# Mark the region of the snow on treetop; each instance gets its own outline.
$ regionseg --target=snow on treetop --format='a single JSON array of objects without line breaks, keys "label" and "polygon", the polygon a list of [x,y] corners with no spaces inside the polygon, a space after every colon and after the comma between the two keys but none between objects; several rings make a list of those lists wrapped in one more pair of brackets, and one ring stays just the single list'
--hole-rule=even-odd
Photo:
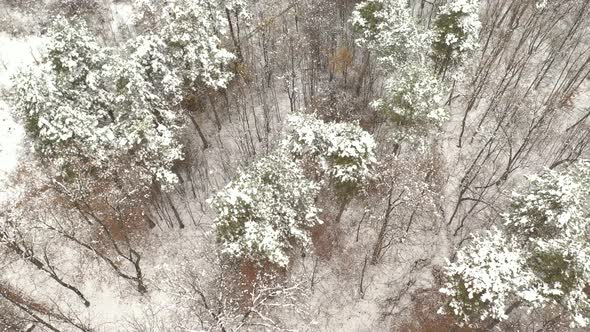
[{"label": "snow on treetop", "polygon": [[313,115],[295,114],[288,117],[287,137],[283,143],[286,149],[297,158],[311,158],[316,160],[324,172],[339,184],[343,185],[347,184],[357,186],[372,177],[372,168],[376,161],[374,151],[376,144],[371,134],[363,130],[358,124],[348,123],[330,123],[322,121]]},{"label": "snow on treetop", "polygon": [[217,213],[215,226],[223,253],[230,256],[260,263],[269,262],[285,268],[289,262],[289,254],[294,245],[308,246],[310,239],[308,233],[309,228],[321,222],[317,216],[319,210],[314,206],[319,186],[306,178],[300,166],[283,153],[273,153],[240,172],[237,178],[231,182],[208,201]]},{"label": "snow on treetop", "polygon": [[501,320],[507,319],[507,308],[518,304],[532,308],[553,305],[563,308],[564,314],[570,320],[572,327],[587,327],[590,323],[590,301],[587,294],[587,288],[590,282],[590,249],[587,242],[590,235],[590,207],[587,200],[590,195],[590,162],[581,161],[565,170],[550,170],[529,178],[530,185],[523,192],[513,195],[509,211],[505,215],[504,230],[493,230],[481,236],[476,236],[472,243],[458,252],[456,260],[447,266],[447,282],[441,291],[450,297],[449,308],[465,322],[472,323],[489,318]]}]

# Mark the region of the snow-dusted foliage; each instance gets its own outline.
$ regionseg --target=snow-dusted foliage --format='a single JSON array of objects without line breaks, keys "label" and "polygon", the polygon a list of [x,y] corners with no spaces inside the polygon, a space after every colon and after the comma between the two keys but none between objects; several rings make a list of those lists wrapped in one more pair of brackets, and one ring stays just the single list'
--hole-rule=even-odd
[{"label": "snow-dusted foliage", "polygon": [[383,97],[373,102],[374,108],[384,113],[389,120],[396,126],[392,136],[395,142],[413,141],[417,138],[427,135],[432,127],[438,128],[447,118],[446,112],[441,106],[444,92],[441,84],[433,73],[433,69],[426,56],[432,39],[432,33],[421,28],[415,21],[406,0],[369,0],[357,5],[352,17],[352,23],[361,36],[356,42],[377,54],[378,61],[383,64],[387,75]]},{"label": "snow-dusted foliage", "polygon": [[549,0],[537,0],[535,3],[535,8],[539,10],[542,10],[548,7],[551,3]]},{"label": "snow-dusted foliage", "polygon": [[479,32],[481,28],[481,23],[479,19],[479,0],[452,0],[442,7],[435,22],[433,48],[433,55],[438,67],[443,68],[456,65],[461,64],[477,50],[479,46]]},{"label": "snow-dusted foliage", "polygon": [[459,251],[456,261],[449,264],[447,272],[448,282],[442,291],[451,297],[450,307],[463,321],[472,323],[487,318],[502,320],[507,318],[506,308],[517,303],[530,308],[551,306],[562,309],[571,322],[571,326],[584,327],[590,325],[590,301],[588,291],[590,280],[590,248],[587,243],[590,236],[590,226],[588,198],[590,194],[590,162],[583,161],[564,171],[547,171],[538,176],[531,177],[529,189],[513,196],[511,208],[505,215],[505,232],[495,231],[478,238],[469,246]]},{"label": "snow-dusted foliage", "polygon": [[530,239],[541,240],[548,240],[560,235],[571,236],[577,236],[587,232],[588,221],[585,217],[588,211],[588,203],[584,198],[590,191],[590,164],[583,162],[573,166],[566,172],[560,172],[552,170],[529,178],[530,184],[528,190],[523,194],[513,193],[511,210],[506,214],[506,226],[514,232]]},{"label": "snow-dusted foliage", "polygon": [[514,240],[507,238],[501,231],[493,231],[481,236],[476,237],[470,245],[457,253],[456,261],[448,266],[446,273],[449,281],[441,291],[452,298],[449,304],[449,309],[462,321],[493,319],[507,319],[506,310],[516,299],[519,292],[525,291],[530,285],[533,277],[525,268],[526,261]]},{"label": "snow-dusted foliage", "polygon": [[[177,118],[170,109],[171,105],[157,94],[160,88],[154,85],[134,56],[129,60],[123,60],[113,55],[110,50],[99,45],[83,25],[70,22],[59,18],[50,32],[47,53],[41,64],[15,77],[14,100],[15,113],[25,124],[28,135],[32,138],[38,153],[52,161],[67,179],[91,172],[99,178],[112,177],[125,181],[126,175],[133,178],[132,185],[138,187],[149,186],[154,179],[165,186],[176,182],[176,176],[170,171],[173,161],[181,158],[181,147],[173,134],[177,128]],[[133,174],[128,173],[129,166],[134,168]]]},{"label": "snow-dusted foliage", "polygon": [[181,101],[181,96],[182,80],[177,74],[171,60],[167,55],[166,43],[158,36],[153,34],[144,35],[140,35],[130,41],[127,46],[128,59],[130,65],[135,66],[135,70],[147,81],[151,83],[154,89],[152,97],[153,101],[161,101],[163,97],[172,105],[178,105]]},{"label": "snow-dusted foliage", "polygon": [[370,0],[358,3],[352,14],[351,22],[360,35],[356,42],[372,51],[376,52],[380,62],[387,67],[396,67],[409,61],[413,61],[424,56],[432,35],[421,29],[412,16],[406,0]]},{"label": "snow-dusted foliage", "polygon": [[[15,87],[15,99],[17,115],[26,120],[26,129],[41,143],[37,147],[42,153],[50,153],[75,136],[97,144],[108,135],[108,129],[93,131],[97,118],[109,115],[100,105],[110,104],[110,97],[105,90],[106,81],[101,72],[108,62],[109,55],[97,44],[84,27],[73,28],[64,20],[59,20],[50,32],[50,40],[46,57],[41,65],[32,67],[30,71],[24,72],[16,78],[18,83]],[[91,112],[80,112],[80,109],[86,109]],[[85,147],[92,150],[96,145]]]},{"label": "snow-dusted foliage", "polygon": [[288,134],[283,146],[297,159],[310,159],[318,163],[322,171],[326,173],[337,185],[349,188],[355,188],[362,185],[365,181],[372,177],[372,168],[376,162],[374,151],[376,144],[371,134],[363,130],[358,124],[348,123],[328,123],[318,119],[313,115],[296,114],[289,117],[288,122]]},{"label": "snow-dusted foliage", "polygon": [[308,246],[309,240],[308,229],[321,222],[317,215],[319,211],[314,204],[318,189],[317,184],[305,178],[301,167],[284,154],[275,153],[257,161],[239,174],[237,178],[214,196],[209,202],[217,213],[215,226],[223,253],[230,256],[260,263],[269,262],[284,267],[289,264],[289,251],[296,245]]},{"label": "snow-dusted foliage", "polygon": [[[182,159],[181,148],[175,137],[175,133],[179,132],[180,126],[177,111],[179,101],[177,95],[179,80],[168,71],[161,58],[156,58],[160,53],[143,50],[150,42],[140,38],[137,43],[142,43],[131,55],[129,60],[120,62],[114,70],[116,88],[114,105],[121,120],[116,126],[117,148],[122,150],[135,147],[133,153],[136,163],[146,169],[146,176],[154,176],[158,182],[168,187],[177,181],[176,175],[171,171],[174,161]],[[144,178],[145,183],[149,183],[150,178]],[[149,67],[144,61],[150,61]]]},{"label": "snow-dusted foliage", "polygon": [[[165,2],[157,0],[139,0],[136,4],[139,12],[137,19],[145,25],[147,30],[159,37],[166,46],[166,54],[171,60],[178,75],[188,82],[189,88],[194,89],[201,83],[214,89],[226,87],[233,74],[226,69],[230,61],[236,57],[221,46],[221,38],[226,32],[228,27],[224,12],[225,8],[220,1],[196,0],[181,0]],[[233,1],[227,4],[233,10],[238,9],[241,3]]]},{"label": "snow-dusted foliage", "polygon": [[385,96],[373,102],[373,107],[382,112],[396,127],[393,137],[396,142],[413,141],[420,137],[427,135],[433,129],[439,129],[448,118],[446,110],[441,106],[444,98],[442,85],[428,67],[411,65],[399,71],[398,76],[388,78],[385,83]]}]

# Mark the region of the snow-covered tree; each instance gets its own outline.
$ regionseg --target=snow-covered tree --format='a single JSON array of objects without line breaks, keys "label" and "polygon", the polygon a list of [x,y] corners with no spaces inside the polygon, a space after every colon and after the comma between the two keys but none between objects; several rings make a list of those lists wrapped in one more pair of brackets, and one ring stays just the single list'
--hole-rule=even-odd
[{"label": "snow-covered tree", "polygon": [[58,165],[64,168],[74,167],[67,157],[83,156],[82,161],[91,162],[86,159],[91,157],[96,164],[105,163],[110,157],[111,149],[103,150],[101,147],[107,144],[114,136],[109,125],[113,120],[112,96],[108,91],[108,83],[103,74],[103,70],[108,64],[110,55],[94,40],[83,26],[72,27],[65,19],[59,19],[50,32],[47,55],[41,64],[18,76],[15,86],[15,113],[24,123],[28,133],[33,139],[36,150],[45,156],[54,158]]},{"label": "snow-covered tree", "polygon": [[450,67],[460,65],[478,49],[479,45],[479,32],[481,28],[481,23],[479,19],[479,0],[452,0],[441,8],[434,25],[434,39],[432,44],[433,56],[439,74],[443,74]]},{"label": "snow-covered tree", "polygon": [[470,245],[457,253],[456,261],[448,266],[446,272],[448,282],[441,291],[452,298],[448,306],[460,320],[466,322],[489,319],[506,319],[509,306],[516,301],[519,295],[523,295],[530,286],[534,278],[529,271],[525,268],[526,260],[514,239],[508,238],[501,231],[495,230],[484,235],[475,237]]},{"label": "snow-covered tree", "polygon": [[[164,2],[157,0],[139,0],[136,4],[138,11],[137,19],[145,28],[150,33],[157,35],[166,46],[165,51],[171,62],[176,73],[182,78],[186,88],[190,90],[197,90],[201,84],[214,89],[225,88],[232,77],[232,73],[227,70],[228,65],[235,57],[232,53],[223,48],[221,38],[227,32],[228,24],[225,15],[225,5],[220,1],[196,0],[181,0]],[[227,4],[233,11],[239,7],[240,2],[232,2]]]},{"label": "snow-covered tree", "polygon": [[395,68],[406,63],[415,61],[425,56],[432,35],[420,27],[412,16],[406,0],[369,0],[357,4],[353,12],[351,21],[355,29],[360,35],[356,42],[377,54],[380,63],[388,67]]},{"label": "snow-covered tree", "polygon": [[385,96],[373,102],[373,107],[382,112],[388,120],[396,126],[393,135],[394,140],[398,143],[405,141],[413,141],[426,135],[434,129],[439,129],[448,117],[446,110],[442,107],[444,90],[442,85],[433,74],[429,68],[417,65],[410,65],[399,71],[399,75],[388,78],[385,83]]},{"label": "snow-covered tree", "polygon": [[167,46],[159,36],[154,34],[148,34],[146,35],[140,35],[129,41],[126,52],[129,64],[136,67],[135,69],[144,80],[150,82],[153,88],[154,95],[154,99],[163,102],[167,102],[173,106],[178,106],[182,99],[181,96],[182,80],[175,69],[171,60],[167,54]]},{"label": "snow-covered tree", "polygon": [[588,203],[590,192],[590,162],[582,161],[566,170],[560,171],[551,170],[530,178],[530,187],[521,194],[514,194],[509,211],[505,215],[504,231],[495,230],[479,237],[470,245],[458,252],[456,261],[448,265],[447,272],[448,280],[442,292],[450,296],[449,309],[464,322],[473,323],[489,318],[497,321],[507,319],[509,313],[518,306],[531,308],[550,307],[563,312],[563,316],[569,319],[571,326],[584,327],[590,325],[590,247],[587,242],[590,237],[590,207]]},{"label": "snow-covered tree", "polygon": [[182,158],[181,147],[175,137],[178,123],[168,101],[159,95],[160,87],[156,86],[138,61],[138,55],[131,56],[130,60],[124,60],[116,56],[108,49],[99,45],[83,24],[75,23],[59,17],[50,32],[46,55],[40,65],[15,77],[14,106],[16,115],[24,122],[28,134],[33,140],[37,152],[56,166],[59,173],[68,181],[86,174],[97,180],[110,179],[129,186],[127,190],[146,189],[156,180],[160,184],[167,186],[176,182],[176,176],[171,172],[172,162]]},{"label": "snow-covered tree", "polygon": [[257,161],[239,174],[237,178],[214,196],[209,202],[217,213],[215,228],[224,254],[249,261],[260,263],[269,262],[285,268],[289,264],[289,251],[296,245],[307,246],[310,240],[307,230],[320,222],[317,215],[319,211],[314,204],[318,189],[317,184],[305,178],[301,167],[284,154],[275,153]]},{"label": "snow-covered tree", "polygon": [[136,15],[135,19],[146,40],[157,41],[158,47],[151,50],[159,52],[165,60],[170,71],[180,82],[179,88],[181,93],[176,95],[182,102],[182,107],[194,126],[203,143],[203,147],[207,148],[209,144],[198,122],[194,117],[194,113],[200,109],[200,96],[209,89],[213,90],[226,88],[233,76],[230,64],[237,58],[223,46],[229,28],[233,42],[239,57],[241,57],[241,51],[238,38],[232,29],[231,14],[240,16],[244,11],[245,2],[236,0],[229,1],[187,0],[170,1],[148,0],[136,0]]},{"label": "snow-covered tree", "polygon": [[374,151],[376,144],[371,134],[363,130],[358,124],[348,123],[330,123],[322,121],[314,115],[297,114],[289,117],[288,122],[287,137],[283,143],[285,148],[297,159],[309,160],[317,164],[320,170],[327,175],[330,180],[334,182],[336,186],[341,187],[347,191],[351,191],[361,186],[372,177],[371,169],[376,162]]},{"label": "snow-covered tree", "polygon": [[445,111],[442,107],[443,93],[442,85],[434,74],[427,56],[432,38],[432,33],[422,28],[415,20],[406,0],[369,0],[357,5],[352,16],[352,23],[361,36],[356,42],[360,45],[376,53],[378,61],[382,64],[387,74],[385,82],[384,97],[373,101],[373,107],[385,114],[387,119],[395,126],[393,138],[396,143],[404,141],[413,141],[419,137],[425,136],[434,128],[440,127],[447,117]]},{"label": "snow-covered tree", "polygon": [[[141,48],[143,47],[158,47],[157,40],[140,39],[136,42],[141,44],[131,54],[128,60],[119,61],[111,76],[115,77],[115,84],[114,107],[118,116],[115,123],[116,150],[132,152],[133,164],[137,165],[145,177],[142,183],[150,183],[154,175],[157,182],[168,188],[177,181],[177,177],[171,170],[174,162],[183,158],[181,148],[176,138],[181,126],[178,111],[180,101],[177,95],[179,89],[180,81],[177,77],[170,73],[162,58],[154,58],[162,54]],[[145,64],[149,61],[149,67]]]}]

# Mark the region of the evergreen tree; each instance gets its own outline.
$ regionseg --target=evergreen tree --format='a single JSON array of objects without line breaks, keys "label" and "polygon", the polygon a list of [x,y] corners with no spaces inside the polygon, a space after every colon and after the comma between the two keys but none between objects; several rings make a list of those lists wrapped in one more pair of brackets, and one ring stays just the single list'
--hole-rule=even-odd
[{"label": "evergreen tree", "polygon": [[156,86],[137,61],[137,54],[128,60],[118,57],[109,49],[98,44],[83,24],[59,18],[49,33],[48,50],[41,64],[16,78],[14,94],[15,113],[25,124],[27,134],[32,138],[36,151],[44,158],[57,166],[57,171],[67,182],[87,176],[99,182],[109,179],[123,185],[126,191],[144,190],[155,182],[167,186],[176,182],[176,176],[170,171],[174,161],[182,158],[181,147],[177,140],[178,121],[170,103],[159,95],[160,87]]},{"label": "evergreen tree", "polygon": [[217,213],[215,227],[223,253],[236,258],[262,263],[269,262],[285,268],[289,262],[289,254],[292,248],[298,245],[305,247],[309,245],[310,240],[308,232],[311,227],[322,222],[318,218],[318,209],[314,206],[319,186],[304,177],[303,170],[285,154],[275,153],[257,161],[242,172],[222,190],[215,195],[209,202]]},{"label": "evergreen tree", "polygon": [[479,32],[481,28],[481,23],[479,19],[479,0],[452,0],[441,8],[434,25],[434,39],[432,43],[433,58],[439,75],[443,75],[449,68],[453,68],[462,64],[479,48]]},{"label": "evergreen tree", "polygon": [[350,193],[362,186],[372,177],[371,171],[376,161],[374,153],[375,142],[372,136],[361,128],[358,124],[348,123],[330,123],[317,119],[315,115],[307,115],[297,114],[289,117],[288,122],[287,137],[283,143],[284,148],[297,160],[307,160],[313,163],[322,175],[326,175],[328,180],[332,182],[340,191]]},{"label": "evergreen tree", "polygon": [[513,195],[510,209],[504,216],[504,230],[494,230],[478,237],[469,245],[458,252],[456,260],[448,265],[446,274],[448,279],[442,291],[450,297],[448,309],[463,321],[474,324],[484,319],[505,320],[511,311],[518,306],[533,308],[550,308],[561,311],[570,321],[572,327],[586,327],[590,322],[590,300],[588,290],[590,283],[590,249],[587,244],[590,237],[590,207],[587,199],[590,194],[590,162],[583,161],[563,171],[548,171],[530,178],[530,187],[522,192]]}]

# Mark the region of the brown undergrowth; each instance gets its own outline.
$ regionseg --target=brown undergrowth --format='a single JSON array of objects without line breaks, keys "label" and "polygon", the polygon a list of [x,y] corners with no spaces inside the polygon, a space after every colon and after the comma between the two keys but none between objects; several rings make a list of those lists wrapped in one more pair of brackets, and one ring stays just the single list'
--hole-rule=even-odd
[{"label": "brown undergrowth", "polygon": [[21,292],[14,288],[8,285],[4,284],[0,284],[0,298],[5,298],[10,302],[18,304],[31,310],[35,312],[40,313],[44,315],[50,316],[54,314],[51,309],[44,304],[35,301],[27,297]]}]

